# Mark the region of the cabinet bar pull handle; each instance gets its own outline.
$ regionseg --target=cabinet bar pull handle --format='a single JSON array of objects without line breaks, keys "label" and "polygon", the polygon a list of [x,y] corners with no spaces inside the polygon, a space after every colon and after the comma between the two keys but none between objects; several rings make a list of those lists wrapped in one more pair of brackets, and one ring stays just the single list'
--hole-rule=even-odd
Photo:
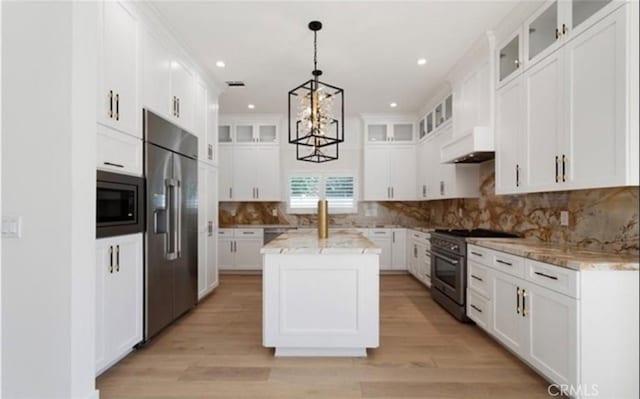
[{"label": "cabinet bar pull handle", "polygon": [[526,303],[527,291],[523,289],[522,292],[522,302],[523,306],[522,315],[524,317],[528,316],[527,315]]},{"label": "cabinet bar pull handle", "polygon": [[391,195],[393,199],[395,197],[394,188],[395,187],[391,187]]},{"label": "cabinet bar pull handle", "polygon": [[208,236],[212,236],[213,230],[213,223],[212,221],[208,221]]},{"label": "cabinet bar pull handle", "polygon": [[520,169],[519,164],[516,164],[516,187],[519,187],[520,179],[519,180]]},{"label": "cabinet bar pull handle", "polygon": [[537,275],[554,280],[558,280],[558,277],[547,274],[540,272],[533,272]]},{"label": "cabinet bar pull handle", "polygon": [[119,245],[117,245],[116,248],[116,272],[119,272],[120,270],[120,263],[119,265],[120,258]]},{"label": "cabinet bar pull handle", "polygon": [[562,35],[567,34],[568,30],[568,28],[566,24],[564,22],[562,25]]},{"label": "cabinet bar pull handle", "polygon": [[232,187],[230,187],[229,190],[229,198],[231,199],[233,198],[233,194]]},{"label": "cabinet bar pull handle", "polygon": [[109,118],[113,118],[113,92],[111,89],[108,94],[109,102],[109,110],[108,114]]},{"label": "cabinet bar pull handle", "polygon": [[173,108],[172,112],[173,116],[177,116],[176,111],[176,98],[177,97],[173,96]]},{"label": "cabinet bar pull handle", "polygon": [[566,156],[564,153],[562,156],[562,181],[565,182],[566,182]]},{"label": "cabinet bar pull handle", "polygon": [[259,187],[257,187],[256,190],[256,198],[258,199],[260,198],[259,191]]},{"label": "cabinet bar pull handle", "polygon": [[113,273],[113,246],[110,246],[109,249],[110,259],[109,272],[112,273]]},{"label": "cabinet bar pull handle", "polygon": [[179,119],[180,115],[180,98],[177,98],[177,105],[176,110],[177,116]]},{"label": "cabinet bar pull handle", "polygon": [[517,287],[516,294],[517,292],[516,310],[517,314],[520,314],[520,299],[521,291],[519,287]]},{"label": "cabinet bar pull handle", "polygon": [[483,254],[473,251],[471,251],[471,255],[472,254],[476,256],[482,257],[483,255]]},{"label": "cabinet bar pull handle", "polygon": [[395,231],[393,231],[392,234],[392,242],[394,243],[396,242],[395,235]]},{"label": "cabinet bar pull handle", "polygon": [[237,242],[236,241],[232,242],[234,243],[234,252],[237,252]]},{"label": "cabinet bar pull handle", "polygon": [[115,111],[115,119],[118,120],[119,120],[119,94],[116,94],[115,97],[116,110]]},{"label": "cabinet bar pull handle", "polygon": [[120,168],[124,168],[124,165],[120,164],[118,164],[110,162],[103,162],[103,164],[110,166],[112,166]]},{"label": "cabinet bar pull handle", "polygon": [[557,156],[555,156],[555,182],[558,183],[559,181],[559,157]]},{"label": "cabinet bar pull handle", "polygon": [[558,40],[560,36],[560,31],[557,27],[555,30],[555,36],[556,40]]},{"label": "cabinet bar pull handle", "polygon": [[483,281],[483,279],[477,276],[472,274],[471,277],[479,281]]},{"label": "cabinet bar pull handle", "polygon": [[482,310],[475,306],[476,305],[471,304],[470,306],[475,310],[481,313],[482,313]]},{"label": "cabinet bar pull handle", "polygon": [[504,265],[511,266],[512,266],[512,263],[508,262],[498,259],[496,259],[496,262]]}]

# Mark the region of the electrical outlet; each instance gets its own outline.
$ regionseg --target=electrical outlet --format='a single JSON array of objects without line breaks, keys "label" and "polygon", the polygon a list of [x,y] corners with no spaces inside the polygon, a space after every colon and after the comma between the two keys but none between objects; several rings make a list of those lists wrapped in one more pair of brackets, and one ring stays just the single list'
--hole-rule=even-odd
[{"label": "electrical outlet", "polygon": [[21,223],[21,217],[20,216],[16,217],[2,217],[2,238],[21,238],[21,232],[22,228]]},{"label": "electrical outlet", "polygon": [[462,208],[458,208],[458,216],[461,217],[463,216],[463,212]]},{"label": "electrical outlet", "polygon": [[231,216],[234,217],[236,216],[236,210],[234,209],[235,210],[231,210],[230,213]]},{"label": "electrical outlet", "polygon": [[272,211],[272,215],[273,217],[277,217],[278,215],[278,211],[275,207]]},{"label": "electrical outlet", "polygon": [[567,211],[561,211],[560,214],[560,224],[563,226],[568,226],[569,224],[569,212]]}]

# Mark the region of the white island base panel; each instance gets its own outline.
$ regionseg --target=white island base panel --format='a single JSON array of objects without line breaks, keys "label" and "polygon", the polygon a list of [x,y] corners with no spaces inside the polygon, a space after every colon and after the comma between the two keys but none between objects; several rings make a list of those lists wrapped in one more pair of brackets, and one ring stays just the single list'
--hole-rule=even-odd
[{"label": "white island base panel", "polygon": [[275,356],[318,357],[327,356],[350,357],[366,357],[366,349],[379,347],[379,255],[375,253],[318,254],[265,253],[263,276],[263,346],[275,348]]}]

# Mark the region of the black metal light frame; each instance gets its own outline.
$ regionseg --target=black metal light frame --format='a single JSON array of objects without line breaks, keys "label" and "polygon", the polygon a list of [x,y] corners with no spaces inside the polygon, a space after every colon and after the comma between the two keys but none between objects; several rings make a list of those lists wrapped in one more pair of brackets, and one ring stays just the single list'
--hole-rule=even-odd
[{"label": "black metal light frame", "polygon": [[[323,27],[319,21],[311,21],[308,28],[314,32],[314,68],[312,72],[313,78],[289,91],[288,96],[288,134],[289,144],[296,144],[296,159],[309,162],[320,163],[339,159],[339,143],[344,142],[344,90],[340,88],[318,80],[322,73],[317,67],[317,32]],[[328,97],[334,97],[333,101],[339,101],[340,111],[339,119],[333,118],[329,121],[328,125],[336,128],[331,128],[331,133],[321,134],[317,126],[313,126],[307,131],[301,126],[302,122],[296,118],[295,127],[295,138],[293,133],[292,118],[292,105],[297,101],[291,101],[309,95],[311,108],[314,109],[314,102],[318,98],[314,95],[319,89],[323,89]],[[312,151],[306,155],[301,154],[301,148],[307,148],[312,147]]]}]

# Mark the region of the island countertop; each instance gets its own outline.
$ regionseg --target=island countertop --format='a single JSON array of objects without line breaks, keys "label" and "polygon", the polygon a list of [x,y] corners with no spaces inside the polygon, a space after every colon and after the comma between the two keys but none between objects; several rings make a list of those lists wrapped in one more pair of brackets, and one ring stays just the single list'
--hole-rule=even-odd
[{"label": "island countertop", "polygon": [[498,238],[467,238],[467,243],[550,264],[578,271],[583,270],[639,271],[638,255],[610,253],[612,252],[590,250],[547,243],[536,242],[524,239]]},{"label": "island countertop", "polygon": [[345,231],[340,231],[330,232],[328,239],[319,239],[316,230],[309,232],[292,231],[281,235],[261,248],[261,254],[381,254],[381,249],[360,233]]}]

